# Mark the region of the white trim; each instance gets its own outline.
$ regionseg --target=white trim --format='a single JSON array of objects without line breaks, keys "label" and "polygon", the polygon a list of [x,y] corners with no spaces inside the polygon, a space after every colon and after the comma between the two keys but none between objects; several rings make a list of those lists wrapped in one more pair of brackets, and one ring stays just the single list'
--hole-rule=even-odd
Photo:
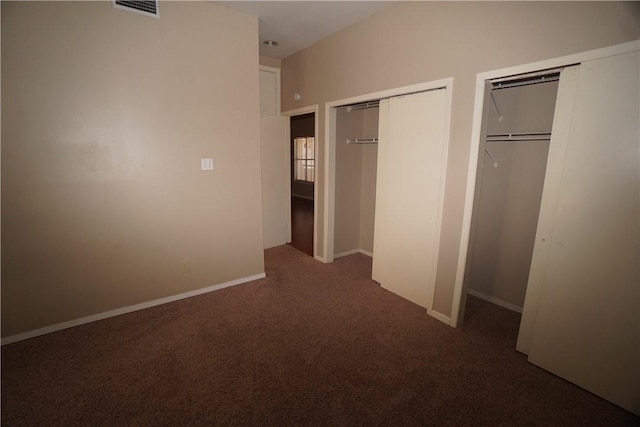
[{"label": "white trim", "polygon": [[[445,79],[446,83],[445,87],[446,93],[444,132],[443,136],[445,143],[440,161],[442,165],[441,178],[440,186],[437,203],[436,218],[436,224],[434,240],[434,251],[432,263],[433,266],[432,279],[431,278],[433,288],[429,294],[428,305],[428,313],[435,317],[433,307],[433,303],[437,278],[437,272],[440,250],[440,246],[444,208],[445,191],[448,168],[448,161],[450,141],[451,118],[453,102],[453,78]],[[448,321],[444,323],[450,324],[450,317]],[[438,315],[443,315],[439,312]]]},{"label": "white trim", "polygon": [[640,49],[640,40],[633,41],[607,47],[569,55],[516,66],[479,73],[478,78],[484,80],[494,79],[556,68],[562,68],[571,65],[575,65],[583,62],[632,52]]},{"label": "white trim", "polygon": [[281,115],[292,117],[292,116],[296,116],[311,113],[316,113],[317,115],[319,105],[318,104],[314,104],[309,106],[297,108],[298,109],[288,110],[286,111],[281,113]]},{"label": "white trim", "polygon": [[369,257],[373,258],[373,254],[372,252],[361,249],[358,249],[358,253],[360,253]]},{"label": "white trim", "polygon": [[469,243],[473,205],[475,193],[475,187],[479,150],[485,87],[485,80],[478,76],[476,82],[476,92],[474,106],[474,115],[472,125],[472,140],[469,155],[469,159],[463,215],[462,227],[457,269],[455,277],[451,316],[452,326],[456,327],[461,323],[460,312],[460,307],[462,302],[463,290],[463,282]]},{"label": "white trim", "polygon": [[340,258],[358,253],[359,253],[359,250],[357,249],[353,249],[351,250],[350,250],[338,253],[333,255],[334,260],[338,258]]},{"label": "white trim", "polygon": [[259,65],[259,70],[262,71],[273,73],[275,74],[277,88],[276,86],[276,115],[281,115],[281,69],[264,65]]},{"label": "white trim", "polygon": [[452,77],[438,80],[406,86],[380,91],[357,96],[328,102],[325,109],[338,107],[350,104],[366,102],[367,101],[383,99],[397,96],[443,88],[450,86],[453,80]]},{"label": "white trim", "polygon": [[524,308],[516,305],[494,297],[472,289],[468,289],[466,293],[483,300],[489,302],[507,309],[521,314]]},{"label": "white trim", "polygon": [[369,257],[373,257],[373,253],[362,249],[357,248],[359,249],[354,249],[338,253],[333,256],[334,260],[338,258],[340,258],[358,253],[365,255]]},{"label": "white trim", "polygon": [[292,162],[291,155],[291,133],[290,135],[291,126],[290,117],[286,116],[281,116],[285,118],[285,136],[286,140],[284,144],[285,149],[283,154],[285,158],[285,167],[283,172],[285,175],[285,191],[287,196],[285,200],[285,213],[286,235],[286,239],[285,243],[290,243],[292,240],[292,228],[291,205],[292,186],[291,175],[291,166]]},{"label": "white trim", "polygon": [[596,59],[633,52],[640,49],[640,39],[626,43],[532,63],[479,73],[476,78],[476,89],[473,118],[466,189],[457,266],[452,304],[451,316],[452,326],[459,326],[464,313],[460,313],[462,304],[465,267],[467,257],[474,198],[475,194],[475,186],[484,100],[485,81],[494,79],[542,70],[569,66]]},{"label": "white trim", "polygon": [[[442,88],[447,89],[447,103],[448,109],[447,120],[449,125],[451,113],[453,77],[444,79],[375,92],[353,97],[332,101],[325,104],[325,133],[324,137],[325,153],[324,166],[325,170],[324,185],[324,252],[328,262],[333,262],[335,207],[335,156],[336,141],[335,136],[336,108],[345,105],[393,97]],[[447,148],[447,156],[450,134],[450,126],[446,128]],[[446,162],[443,170],[446,175]],[[440,237],[438,233],[437,239],[438,243]],[[437,220],[441,222],[441,217]]]},{"label": "white trim", "polygon": [[427,314],[432,317],[446,324],[447,325],[451,325],[451,318],[435,310],[427,310]]},{"label": "white trim", "polygon": [[267,277],[264,272],[259,274],[237,279],[228,282],[199,289],[180,294],[149,301],[121,308],[60,323],[7,337],[1,339],[1,345],[9,344],[43,335],[97,321],[133,312],[152,307],[173,302],[233,286],[261,279]]},{"label": "white trim", "polygon": [[324,137],[325,153],[324,166],[325,172],[323,184],[324,184],[324,210],[323,214],[324,232],[323,239],[325,259],[328,263],[333,262],[334,248],[334,230],[335,208],[335,178],[336,168],[335,164],[336,154],[336,132],[337,112],[336,108],[332,106],[332,102],[325,104],[325,133]]},{"label": "white trim", "polygon": [[[319,122],[319,105],[317,104],[286,111],[281,115],[291,117],[310,113],[314,113],[314,130],[315,136],[314,136],[316,143],[314,143],[314,157],[316,160],[316,167],[318,163],[318,143],[317,145],[319,130],[318,124]],[[318,179],[317,169],[316,168],[314,187],[314,218],[313,241],[314,248],[313,249],[314,258],[326,264],[326,260],[318,255],[318,238],[317,240],[319,223],[318,204],[318,192],[319,192],[317,183]],[[288,177],[291,177],[291,160],[287,164]]]}]

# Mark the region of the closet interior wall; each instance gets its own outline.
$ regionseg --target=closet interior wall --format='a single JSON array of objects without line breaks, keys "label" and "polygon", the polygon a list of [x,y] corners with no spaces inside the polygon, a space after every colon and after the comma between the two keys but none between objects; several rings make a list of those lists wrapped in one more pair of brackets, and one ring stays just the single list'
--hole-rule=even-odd
[{"label": "closet interior wall", "polygon": [[[472,225],[474,235],[468,265],[467,279],[469,293],[521,313],[524,303],[543,188],[549,145],[548,137],[535,140],[517,141],[482,141],[480,148],[480,161]],[[486,116],[485,128],[487,135],[495,135],[529,133],[550,133],[552,128],[558,81],[492,90],[485,102]]]},{"label": "closet interior wall", "polygon": [[349,110],[348,106],[337,108],[336,123],[336,168],[334,238],[334,256],[358,251],[371,254],[373,250],[373,243],[375,211],[376,177],[377,161],[377,144],[348,144],[346,140],[352,140],[366,138],[378,138],[379,107]]}]

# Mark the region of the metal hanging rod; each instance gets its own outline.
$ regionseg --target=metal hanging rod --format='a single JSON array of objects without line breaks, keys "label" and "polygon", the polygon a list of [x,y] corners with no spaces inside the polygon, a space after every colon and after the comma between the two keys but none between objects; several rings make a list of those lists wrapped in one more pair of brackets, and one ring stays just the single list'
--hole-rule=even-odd
[{"label": "metal hanging rod", "polygon": [[528,85],[558,81],[560,77],[560,72],[554,72],[554,73],[542,75],[541,76],[525,77],[516,78],[508,80],[500,81],[496,81],[492,82],[492,90],[496,90],[514,87],[524,86]]},{"label": "metal hanging rod", "polygon": [[378,138],[356,138],[354,139],[347,139],[346,142],[348,144],[377,144],[378,142]]},{"label": "metal hanging rod", "polygon": [[430,92],[438,90],[446,89],[446,86],[438,87],[424,90],[420,90],[413,92],[405,93],[401,95],[396,95],[384,97],[376,100],[367,101],[358,103],[341,105],[340,107],[347,107],[348,111],[379,107],[380,101],[386,99],[398,98],[420,93]]},{"label": "metal hanging rod", "polygon": [[486,135],[486,142],[493,142],[516,141],[526,141],[547,140],[551,140],[551,133],[546,132],[544,133],[521,133],[499,134]]},{"label": "metal hanging rod", "polygon": [[375,100],[377,101],[371,101],[355,104],[349,105],[348,107],[348,111],[359,110],[379,107],[380,100]]}]

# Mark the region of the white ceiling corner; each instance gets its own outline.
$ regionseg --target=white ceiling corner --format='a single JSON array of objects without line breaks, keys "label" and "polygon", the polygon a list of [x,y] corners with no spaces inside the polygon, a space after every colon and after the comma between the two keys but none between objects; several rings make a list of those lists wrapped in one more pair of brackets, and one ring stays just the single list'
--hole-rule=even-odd
[{"label": "white ceiling corner", "polygon": [[[213,2],[243,13],[257,16],[259,20],[259,31],[260,55],[280,59],[285,58],[345,28],[371,16],[394,3],[393,1],[373,1],[361,0],[359,1],[215,1]],[[278,46],[270,47],[263,44],[264,40],[273,40],[278,42]]]}]

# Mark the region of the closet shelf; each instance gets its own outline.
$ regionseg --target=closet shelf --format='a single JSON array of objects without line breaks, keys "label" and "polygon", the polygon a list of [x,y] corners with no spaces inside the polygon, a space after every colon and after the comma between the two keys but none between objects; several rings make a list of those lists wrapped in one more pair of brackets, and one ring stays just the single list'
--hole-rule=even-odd
[{"label": "closet shelf", "polygon": [[349,144],[377,144],[378,142],[378,138],[356,138],[354,139],[346,139],[346,143]]},{"label": "closet shelf", "polygon": [[541,132],[539,133],[521,133],[499,134],[492,134],[486,136],[486,142],[520,141],[551,140],[551,133],[547,132]]},{"label": "closet shelf", "polygon": [[379,100],[375,100],[377,101],[371,101],[355,104],[349,105],[347,111],[359,110],[373,108],[378,108],[379,106]]}]

